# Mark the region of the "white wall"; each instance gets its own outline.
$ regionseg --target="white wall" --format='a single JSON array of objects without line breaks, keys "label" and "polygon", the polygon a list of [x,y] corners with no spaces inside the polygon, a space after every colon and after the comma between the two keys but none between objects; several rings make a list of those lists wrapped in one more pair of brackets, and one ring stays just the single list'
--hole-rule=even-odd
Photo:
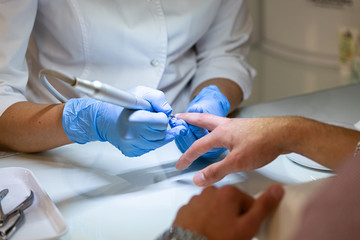
[{"label": "white wall", "polygon": [[[354,83],[357,81],[350,76],[341,76],[337,66],[329,66],[313,63],[300,58],[293,58],[264,47],[264,39],[265,26],[269,37],[275,36],[275,29],[273,33],[271,28],[275,26],[273,23],[264,24],[264,16],[268,15],[266,5],[272,4],[277,7],[271,9],[273,15],[284,15],[284,9],[281,5],[281,2],[286,1],[290,3],[301,2],[312,2],[309,0],[248,0],[248,5],[254,21],[254,31],[252,39],[252,49],[249,54],[248,61],[257,71],[257,75],[253,82],[253,91],[251,97],[247,100],[243,102],[242,106],[298,95]],[[294,41],[286,29],[281,28],[276,30],[282,43],[291,45],[300,44]],[[303,12],[304,17],[299,17],[300,20],[307,18]],[[315,37],[309,31],[310,37]],[[292,15],[287,13],[288,19]],[[286,19],[280,21],[287,21],[286,17],[282,17]],[[360,0],[356,0],[359,5]],[[327,36],[320,36],[322,38]]]}]

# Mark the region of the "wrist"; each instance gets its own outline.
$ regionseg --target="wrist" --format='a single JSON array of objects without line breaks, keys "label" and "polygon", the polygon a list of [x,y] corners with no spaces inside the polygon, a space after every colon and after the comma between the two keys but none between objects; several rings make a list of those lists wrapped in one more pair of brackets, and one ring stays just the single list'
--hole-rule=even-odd
[{"label": "wrist", "polygon": [[280,117],[280,121],[279,128],[274,131],[281,134],[278,145],[281,149],[281,154],[287,154],[293,152],[297,152],[297,153],[301,152],[305,141],[307,140],[305,136],[308,136],[308,130],[307,132],[308,127],[304,118],[300,117],[291,116],[287,117]]},{"label": "wrist", "polygon": [[178,227],[172,226],[159,237],[155,240],[206,240],[208,239],[204,236],[195,232]]},{"label": "wrist", "polygon": [[62,121],[62,125],[65,132],[68,138],[73,142],[81,144],[84,144],[88,142],[99,140],[99,137],[96,126],[96,120],[99,107],[102,102],[89,98],[84,99],[80,98],[81,99],[71,99],[65,103],[63,110]]},{"label": "wrist", "polygon": [[242,88],[235,82],[232,80],[225,78],[214,78],[206,81],[201,84],[193,91],[191,100],[192,99],[204,88],[208,86],[213,85],[217,86],[221,93],[226,97],[230,104],[230,108],[229,112],[235,110],[239,105],[243,99],[244,96]]},{"label": "wrist", "polygon": [[227,115],[230,109],[230,103],[226,96],[222,93],[216,85],[209,85],[211,86],[204,87],[198,95],[193,99],[192,103],[196,104],[201,102],[201,106],[205,102],[204,106],[206,106],[207,111],[205,111],[205,112],[219,116],[224,117]]},{"label": "wrist", "polygon": [[220,90],[216,85],[213,85],[208,87],[212,87],[213,91],[216,91],[216,95],[218,96],[218,100],[220,105],[223,110],[223,114],[222,117],[226,117],[230,110],[230,103],[228,99]]},{"label": "wrist", "polygon": [[321,141],[323,134],[327,131],[322,124],[314,120],[302,117],[293,116],[291,117],[287,117],[287,122],[286,126],[283,130],[287,138],[284,141],[284,148],[287,153],[295,152],[296,153],[309,157],[308,155],[313,155],[313,152],[317,152],[317,147]]}]

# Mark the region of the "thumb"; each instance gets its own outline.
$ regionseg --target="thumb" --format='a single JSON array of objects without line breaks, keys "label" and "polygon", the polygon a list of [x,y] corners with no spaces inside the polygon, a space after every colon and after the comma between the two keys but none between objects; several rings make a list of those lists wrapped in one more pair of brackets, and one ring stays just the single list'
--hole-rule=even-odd
[{"label": "thumb", "polygon": [[167,101],[164,93],[160,91],[153,91],[144,96],[145,100],[149,101],[156,112],[162,112],[166,114],[166,115],[170,115],[172,111],[172,109],[168,102]]},{"label": "thumb", "polygon": [[155,112],[162,112],[169,116],[172,111],[172,109],[168,102],[167,102],[165,94],[162,91],[142,86],[139,86],[131,90],[135,95],[144,99],[148,101],[152,106]]},{"label": "thumb", "polygon": [[193,179],[194,184],[198,186],[208,186],[219,181],[225,177],[226,175],[234,172],[234,170],[227,162],[226,164],[226,160],[231,154],[231,153],[226,157],[222,160],[222,161],[214,163],[195,174],[194,178]]},{"label": "thumb", "polygon": [[[247,226],[252,226],[252,228],[256,233],[260,227],[263,220],[267,217],[276,209],[280,202],[284,194],[284,189],[279,185],[272,185],[266,189],[264,193],[263,193],[257,198],[252,206],[248,212],[244,216],[243,221],[245,221]],[[244,222],[241,223],[244,224]]]}]

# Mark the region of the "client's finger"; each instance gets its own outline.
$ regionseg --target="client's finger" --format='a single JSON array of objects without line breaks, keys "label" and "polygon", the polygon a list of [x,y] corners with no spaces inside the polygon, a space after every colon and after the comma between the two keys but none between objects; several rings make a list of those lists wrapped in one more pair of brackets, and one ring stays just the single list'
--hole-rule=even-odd
[{"label": "client's finger", "polygon": [[198,158],[212,149],[218,147],[224,147],[219,145],[219,139],[213,134],[211,133],[195,141],[185,152],[180,158],[177,163],[176,166],[177,169],[182,170],[186,169],[188,167]]},{"label": "client's finger", "polygon": [[226,121],[226,118],[216,116],[211,114],[205,113],[182,113],[174,115],[177,118],[182,119],[186,121],[189,124],[203,128],[204,128],[211,131],[213,130],[220,124],[224,121]]},{"label": "client's finger", "polygon": [[257,231],[261,224],[263,220],[273,212],[279,204],[284,194],[284,192],[283,188],[279,185],[272,185],[265,190],[265,192],[260,195],[255,201],[251,209],[246,213],[246,217],[245,220],[247,224],[247,226],[252,226],[254,227],[254,231]]},{"label": "client's finger", "polygon": [[224,159],[218,162],[214,163],[203,169],[197,173],[195,175],[193,179],[194,183],[195,184],[199,186],[208,186],[217,182],[224,178],[227,175],[231,173],[238,172],[236,168],[235,169],[231,163],[230,165],[231,159],[232,159],[234,154],[230,153]]}]

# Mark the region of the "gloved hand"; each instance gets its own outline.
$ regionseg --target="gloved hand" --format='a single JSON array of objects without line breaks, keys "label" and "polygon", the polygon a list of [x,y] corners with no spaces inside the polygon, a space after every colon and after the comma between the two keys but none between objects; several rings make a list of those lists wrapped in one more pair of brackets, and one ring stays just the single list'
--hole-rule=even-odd
[{"label": "gloved hand", "polygon": [[154,111],[153,112],[142,110],[133,110],[125,109],[119,106],[89,98],[70,99],[65,105],[63,112],[63,117],[62,122],[64,130],[71,141],[82,144],[92,141],[107,141],[119,149],[125,155],[131,157],[139,156],[150,151],[160,147],[172,141],[179,133],[183,126],[178,126],[168,130],[167,126],[169,122],[168,115],[173,111],[167,102],[164,94],[160,91],[145,87],[137,87],[129,91],[137,96],[141,97],[150,102]]},{"label": "gloved hand", "polygon": [[[226,116],[230,109],[230,104],[226,97],[225,97],[215,85],[210,85],[212,86],[205,87],[190,103],[186,111],[187,112],[208,113],[223,117]],[[187,123],[182,120],[177,119],[170,122],[172,127],[185,126],[183,127],[187,129],[181,131],[180,136],[177,136],[175,140],[176,144],[181,151],[184,152],[193,144],[193,142],[209,133],[208,130],[191,125],[187,125]],[[211,159],[215,159],[219,157],[227,148],[215,148],[203,155],[202,157]]]}]

